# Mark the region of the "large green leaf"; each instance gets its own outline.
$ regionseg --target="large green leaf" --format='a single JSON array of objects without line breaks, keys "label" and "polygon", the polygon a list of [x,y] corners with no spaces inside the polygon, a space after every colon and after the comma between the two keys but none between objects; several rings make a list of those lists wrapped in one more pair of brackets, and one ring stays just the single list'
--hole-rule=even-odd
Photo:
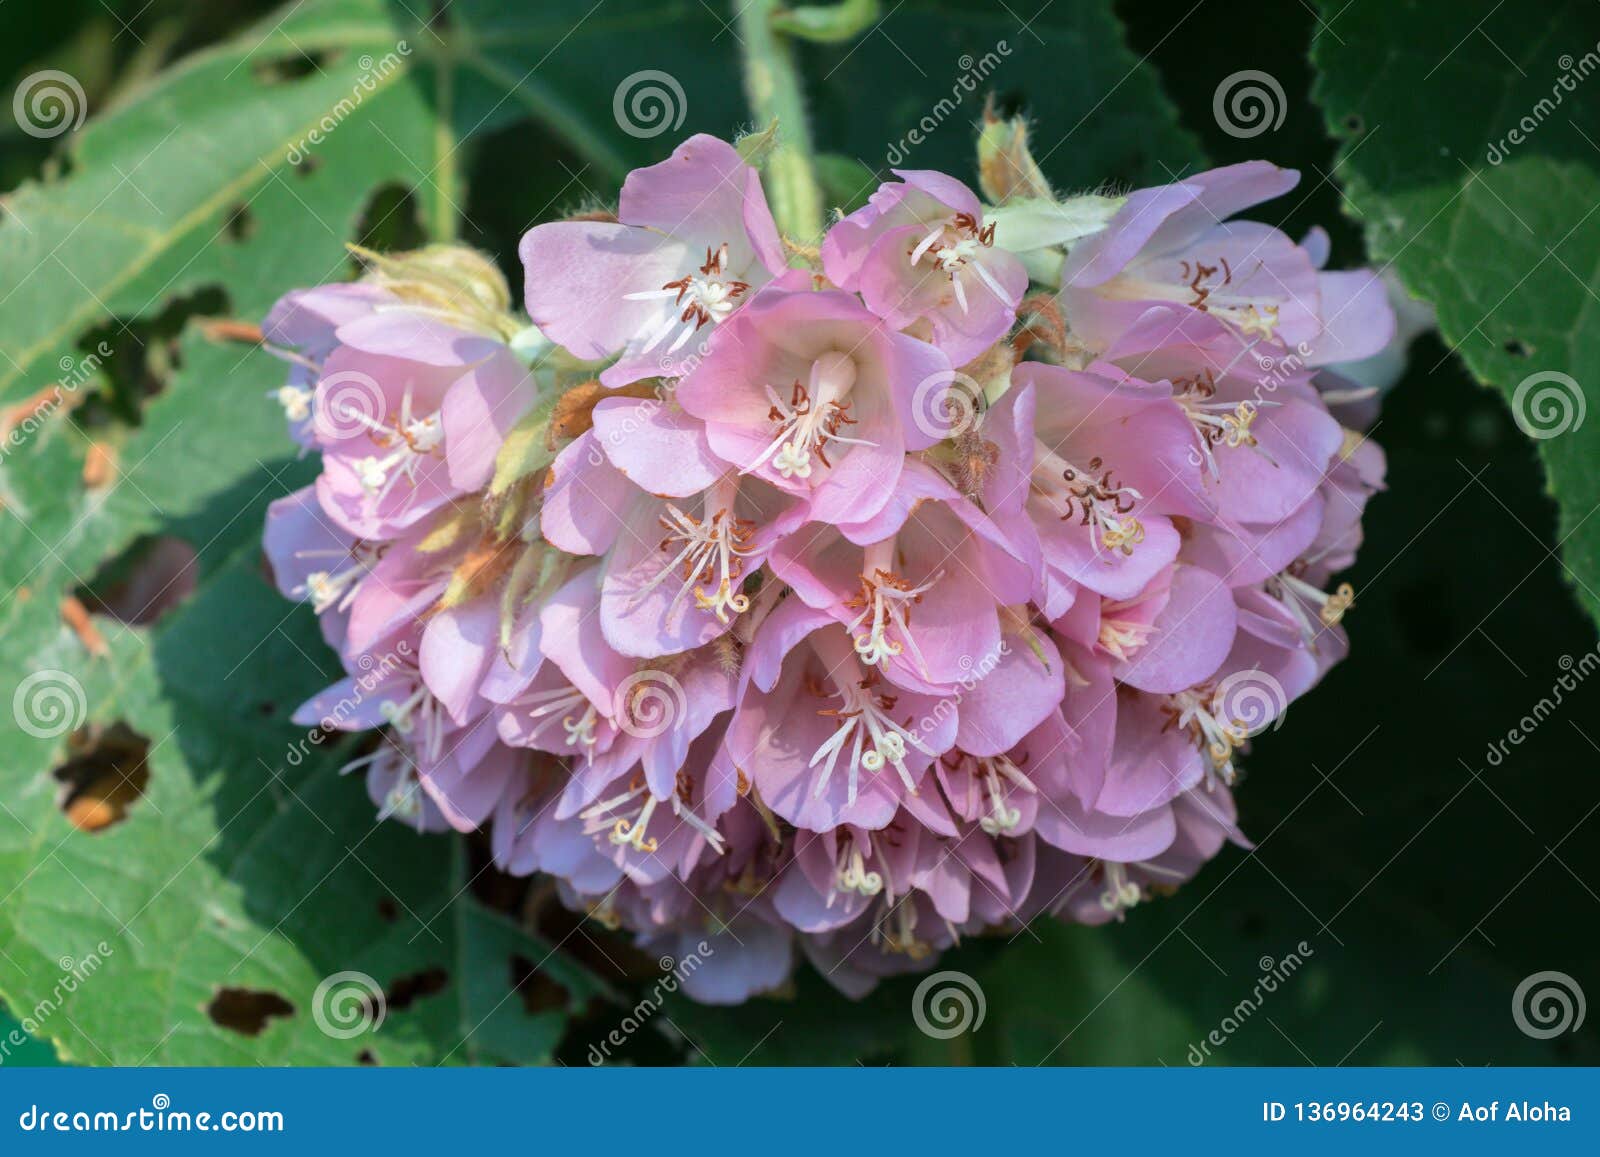
[{"label": "large green leaf", "polygon": [[[352,752],[311,748],[283,720],[327,672],[327,654],[306,616],[284,605],[257,573],[264,503],[307,479],[306,465],[285,460],[282,424],[265,395],[281,372],[266,358],[206,343],[192,327],[169,356],[151,329],[173,302],[254,319],[285,289],[345,275],[344,250],[376,188],[409,188],[434,232],[451,232],[463,195],[464,139],[536,113],[609,180],[646,144],[615,131],[608,87],[577,98],[528,79],[556,63],[585,26],[645,51],[661,45],[621,34],[619,20],[654,27],[674,9],[689,36],[710,19],[667,7],[460,3],[426,29],[403,6],[372,0],[297,3],[232,43],[202,52],[68,139],[66,174],[12,194],[0,232],[0,399],[12,403],[59,379],[89,394],[118,366],[114,406],[95,402],[82,425],[58,411],[24,427],[0,468],[0,581],[5,591],[0,658],[20,696],[0,722],[0,997],[30,1010],[62,983],[63,961],[103,955],[106,964],[39,1027],[72,1060],[94,1063],[402,1062],[547,1059],[569,1013],[602,993],[602,986],[545,942],[483,908],[468,889],[456,842],[377,825],[359,784],[332,773]],[[137,538],[155,533],[179,536],[198,551],[199,592],[152,629],[101,622],[110,653],[93,658],[57,615],[59,601]],[[82,743],[120,721],[150,740],[148,788],[124,821],[92,836],[73,830],[59,810],[50,769],[64,758],[70,732],[27,712],[58,688]],[[366,974],[390,993],[383,1030],[350,1039],[321,1031],[314,1014],[318,984],[344,970]],[[88,491],[81,480],[91,434],[121,462],[111,485]],[[541,992],[529,1006],[512,988]]]},{"label": "large green leaf", "polygon": [[1523,7],[1476,0],[1447,7],[1368,0],[1323,0],[1325,27],[1315,38],[1316,94],[1333,132],[1345,143],[1337,169],[1350,211],[1364,222],[1374,259],[1394,268],[1409,291],[1437,306],[1441,333],[1476,375],[1508,397],[1519,424],[1535,437],[1560,514],[1559,539],[1573,589],[1592,615],[1600,616],[1600,496],[1600,420],[1588,412],[1600,407],[1600,117],[1600,104],[1587,87],[1600,40],[1600,9],[1581,0],[1541,5],[1536,18]]}]

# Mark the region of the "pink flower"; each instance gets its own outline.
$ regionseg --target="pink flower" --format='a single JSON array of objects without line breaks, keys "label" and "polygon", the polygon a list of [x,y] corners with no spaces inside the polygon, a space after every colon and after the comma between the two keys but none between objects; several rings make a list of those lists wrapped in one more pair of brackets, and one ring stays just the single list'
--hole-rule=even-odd
[{"label": "pink flower", "polygon": [[624,355],[600,377],[607,386],[619,386],[656,374],[681,371],[709,329],[727,319],[765,283],[785,268],[782,247],[757,175],[728,143],[700,134],[681,144],[667,161],[631,173],[623,187],[615,223],[587,220],[535,226],[523,239],[519,250],[526,271],[526,301],[529,314],[549,338],[584,360]]},{"label": "pink flower", "polygon": [[821,832],[846,821],[870,829],[886,825],[901,802],[918,794],[923,776],[935,758],[953,745],[956,729],[955,713],[932,696],[903,692],[862,663],[845,631],[826,614],[791,599],[766,619],[750,650],[741,698],[730,724],[727,743],[736,763],[746,770],[772,810],[795,826]]},{"label": "pink flower", "polygon": [[772,571],[810,605],[829,612],[849,633],[854,650],[868,667],[875,667],[902,688],[933,694],[951,690],[984,661],[997,661],[1002,642],[1000,615],[1006,605],[1026,603],[1033,578],[998,527],[929,466],[914,458],[908,461],[892,502],[870,520],[835,528],[813,522],[785,538],[771,556]]},{"label": "pink flower", "polygon": [[806,499],[812,520],[832,523],[859,522],[876,515],[892,497],[908,451],[926,448],[937,439],[917,427],[913,417],[917,390],[926,382],[949,376],[949,361],[936,348],[895,332],[851,295],[833,290],[814,292],[794,288],[789,279],[765,292],[720,329],[706,358],[680,382],[674,397],[686,413],[702,422],[711,451],[742,473],[755,475],[783,491]]},{"label": "pink flower", "polygon": [[[279,590],[311,605],[348,675],[297,712],[300,723],[382,734],[355,762],[380,813],[428,831],[483,829],[501,871],[552,876],[561,901],[654,952],[699,960],[682,985],[697,1000],[731,1004],[780,987],[803,958],[850,996],[933,962],[959,939],[1049,916],[1102,924],[1190,878],[1229,841],[1243,844],[1232,797],[1250,744],[1349,651],[1343,623],[1356,595],[1338,574],[1355,559],[1367,502],[1384,484],[1383,452],[1364,438],[1340,364],[1381,353],[1395,333],[1379,283],[1369,272],[1325,272],[1326,241],[1225,219],[1294,185],[1294,173],[1251,162],[1119,198],[1029,210],[1070,224],[1060,295],[1008,343],[1029,278],[1053,249],[1005,253],[973,192],[941,173],[904,172],[831,230],[811,270],[789,270],[756,173],[724,142],[698,136],[624,185],[617,219],[538,225],[522,242],[530,316],[565,352],[525,368],[521,327],[492,291],[463,310],[419,306],[455,251],[390,262],[391,280],[289,294],[267,324],[292,366],[284,400],[295,439],[322,456],[318,481],[271,504],[264,543]],[[959,384],[963,412],[929,421]],[[480,288],[494,279],[477,257],[463,260]]]},{"label": "pink flower", "polygon": [[882,185],[865,206],[833,226],[823,244],[822,259],[826,275],[843,289],[860,292],[866,304],[896,330],[925,319],[931,327],[932,342],[959,367],[1007,335],[1029,280],[1018,258],[994,245],[994,226],[984,221],[983,206],[969,188],[944,174],[923,170],[894,171],[901,181]]},{"label": "pink flower", "polygon": [[324,359],[316,390],[310,437],[323,454],[324,471],[317,484],[318,497],[327,516],[353,534],[375,540],[394,538],[456,497],[479,489],[488,481],[501,440],[530,402],[524,383],[527,373],[502,343],[408,311],[374,313],[339,327],[336,348]]}]

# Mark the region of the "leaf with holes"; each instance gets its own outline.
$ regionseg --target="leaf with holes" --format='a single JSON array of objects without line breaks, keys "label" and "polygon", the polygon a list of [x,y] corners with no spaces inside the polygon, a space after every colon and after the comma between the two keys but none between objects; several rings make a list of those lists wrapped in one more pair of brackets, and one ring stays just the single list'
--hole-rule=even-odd
[{"label": "leaf with holes", "polygon": [[[356,749],[333,750],[282,722],[327,668],[316,630],[280,601],[258,572],[263,506],[306,478],[305,464],[286,460],[281,419],[265,396],[280,373],[267,359],[204,339],[237,327],[184,325],[197,314],[256,319],[285,288],[347,276],[344,248],[363,219],[418,210],[427,232],[454,234],[469,138],[535,115],[605,187],[655,147],[612,124],[611,88],[644,62],[620,51],[590,69],[596,36],[653,50],[708,33],[713,18],[680,5],[528,5],[467,0],[427,27],[385,0],[298,2],[234,42],[199,53],[69,139],[66,172],[7,197],[0,233],[0,393],[10,437],[0,469],[0,578],[6,591],[0,658],[17,679],[12,711],[0,716],[0,996],[73,1060],[88,1063],[389,1063],[547,1060],[569,1015],[606,993],[593,975],[476,900],[457,843],[375,824],[360,785],[332,774]],[[181,585],[195,592],[151,627],[91,615],[102,569],[144,546],[176,538],[195,552]],[[364,1010],[382,1026],[352,1035],[330,1016]],[[365,998],[323,981],[345,971],[373,989]],[[716,106],[699,86],[689,91],[708,117]],[[661,32],[650,42],[623,34],[629,26]],[[542,993],[535,1006],[518,996],[531,983]],[[717,85],[713,68],[692,83]]]}]

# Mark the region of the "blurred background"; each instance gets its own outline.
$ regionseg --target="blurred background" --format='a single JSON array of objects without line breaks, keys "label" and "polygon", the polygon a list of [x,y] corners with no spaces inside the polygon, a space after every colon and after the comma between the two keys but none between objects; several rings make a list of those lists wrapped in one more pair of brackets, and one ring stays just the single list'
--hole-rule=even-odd
[{"label": "blurred background", "polygon": [[[1557,553],[1556,517],[1533,446],[1517,429],[1500,395],[1477,384],[1453,351],[1431,333],[1414,343],[1406,376],[1386,399],[1374,435],[1389,455],[1389,491],[1371,503],[1348,626],[1354,653],[1274,731],[1256,739],[1239,802],[1254,852],[1229,848],[1179,893],[1102,930],[1042,924],[1009,944],[970,944],[946,963],[978,977],[988,998],[986,1029],[945,1042],[907,1031],[905,1007],[916,979],[889,984],[860,1006],[841,999],[805,969],[793,997],[724,1010],[675,1003],[652,1029],[629,1039],[622,1058],[647,1063],[1190,1063],[1189,1048],[1225,1020],[1268,965],[1307,943],[1307,964],[1259,1014],[1244,1020],[1208,1064],[1595,1064],[1600,1058],[1592,1025],[1541,1040],[1519,1029],[1512,996],[1527,976],[1557,970],[1600,995],[1600,679],[1582,685],[1522,743],[1494,760],[1488,755],[1597,641]],[[1317,224],[1331,232],[1335,268],[1364,262],[1361,223],[1352,219],[1307,56],[1322,19],[1308,4],[1273,5],[1270,19],[1240,18],[1232,5],[1209,0],[1173,34],[1186,4],[1116,3],[1141,83],[1157,84],[1177,109],[1176,127],[1105,120],[1044,164],[1060,188],[1163,181],[1193,166],[1262,157],[1303,171],[1301,190],[1256,212],[1298,236]],[[58,0],[0,5],[0,69],[9,91],[38,69],[63,69],[82,83],[92,115],[117,106],[172,62],[234,37],[279,7],[264,0]],[[516,286],[515,242],[529,225],[615,195],[616,176],[537,123],[496,115],[472,142],[461,199],[463,240],[495,254]],[[842,46],[807,49],[819,147],[880,167],[907,59],[948,73],[951,45],[915,46],[917,3],[852,54]],[[607,141],[629,164],[656,157],[693,129],[728,135],[747,123],[722,5],[690,4],[665,51],[696,43],[688,124],[657,141]],[[988,83],[1005,108],[1032,112],[1041,138],[1091,112],[1110,84],[1069,58],[1003,68]],[[1287,95],[1281,127],[1246,140],[1219,127],[1211,98],[1227,74],[1268,67]],[[149,387],[150,363],[208,303],[190,301],[174,313],[140,320],[140,357],[123,342],[97,402],[111,417]],[[354,232],[376,248],[414,245],[429,232],[417,192],[399,185],[376,190]],[[0,119],[0,189],[63,176],[74,163],[61,141],[30,136]],[[914,162],[972,179],[972,108],[941,129]],[[616,1019],[616,1005],[589,1005],[549,1045],[553,1059],[576,1064]],[[639,981],[624,948],[608,942],[585,959],[625,995]],[[311,691],[326,672],[288,652],[278,683]],[[51,1063],[50,1046],[31,1042],[5,1063]],[[610,83],[594,86],[592,115],[607,120]],[[336,241],[310,234],[277,243],[322,246],[337,261]],[[567,52],[559,67],[581,73],[586,61]]]}]

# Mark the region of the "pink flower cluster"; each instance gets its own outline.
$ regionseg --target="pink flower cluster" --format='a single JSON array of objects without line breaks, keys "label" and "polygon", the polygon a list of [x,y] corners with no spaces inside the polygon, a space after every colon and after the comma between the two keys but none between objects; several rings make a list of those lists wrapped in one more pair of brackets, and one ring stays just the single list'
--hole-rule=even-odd
[{"label": "pink flower cluster", "polygon": [[1257,161],[1130,193],[995,209],[949,175],[904,170],[810,249],[779,236],[757,172],[727,143],[700,135],[626,180],[617,211],[537,226],[522,241],[528,328],[491,263],[456,248],[376,258],[362,281],[289,293],[266,321],[267,342],[293,366],[280,397],[298,442],[322,456],[315,484],[272,504],[265,544],[283,593],[311,602],[350,676],[305,704],[296,719],[329,730],[382,729],[372,753],[357,761],[382,812],[422,829],[486,830],[501,870],[555,876],[565,901],[673,956],[704,939],[714,948],[684,987],[703,1001],[734,1002],[785,983],[799,949],[845,993],[862,994],[886,974],[924,968],[963,936],[1014,927],[1043,913],[1098,923],[1188,878],[1237,833],[1233,797],[1241,748],[1343,655],[1350,588],[1331,579],[1354,558],[1364,504],[1383,482],[1382,453],[1329,412],[1341,382],[1327,367],[1379,353],[1394,329],[1381,284],[1368,272],[1323,272],[1327,242],[1229,218],[1294,186],[1296,174]]}]

